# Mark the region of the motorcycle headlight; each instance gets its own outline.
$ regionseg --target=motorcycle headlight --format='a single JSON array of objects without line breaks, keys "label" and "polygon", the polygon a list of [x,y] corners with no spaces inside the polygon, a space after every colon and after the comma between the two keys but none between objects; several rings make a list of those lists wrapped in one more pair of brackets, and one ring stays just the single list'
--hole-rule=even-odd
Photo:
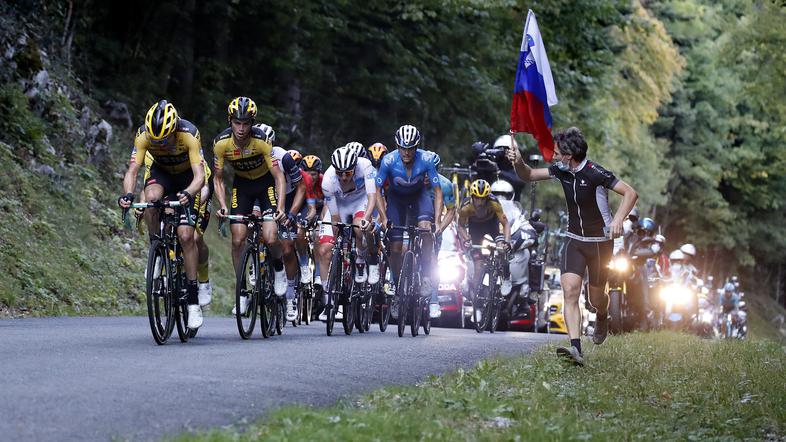
[{"label": "motorcycle headlight", "polygon": [[683,305],[690,302],[692,295],[691,290],[685,286],[674,284],[663,288],[660,293],[661,299],[672,304],[679,305]]},{"label": "motorcycle headlight", "polygon": [[461,261],[458,257],[452,256],[438,261],[438,270],[440,282],[455,282],[463,276],[463,269]]},{"label": "motorcycle headlight", "polygon": [[624,257],[619,257],[612,259],[608,266],[612,270],[614,270],[619,272],[623,272],[628,270],[630,266],[628,259]]},{"label": "motorcycle headlight", "polygon": [[701,321],[705,323],[713,323],[714,319],[714,317],[712,313],[708,311],[704,311],[701,315]]}]

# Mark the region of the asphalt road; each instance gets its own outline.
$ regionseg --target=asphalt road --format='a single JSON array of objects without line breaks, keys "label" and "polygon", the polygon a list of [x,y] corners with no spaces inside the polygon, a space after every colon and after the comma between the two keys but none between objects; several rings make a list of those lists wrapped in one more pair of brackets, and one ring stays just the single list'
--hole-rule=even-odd
[{"label": "asphalt road", "polygon": [[198,337],[183,345],[175,334],[166,346],[157,346],[152,339],[146,317],[64,318],[0,320],[0,440],[151,440],[189,430],[236,424],[264,415],[265,411],[286,403],[331,404],[345,396],[369,391],[383,385],[415,383],[429,375],[449,371],[489,356],[524,353],[547,341],[547,335],[520,333],[478,334],[472,330],[432,329],[432,335],[398,338],[393,326],[383,334],[376,330],[363,335],[345,336],[338,323],[333,337],[326,337],[323,323],[286,329],[284,335],[264,340],[257,331],[249,342],[239,339],[234,319],[207,317]]}]

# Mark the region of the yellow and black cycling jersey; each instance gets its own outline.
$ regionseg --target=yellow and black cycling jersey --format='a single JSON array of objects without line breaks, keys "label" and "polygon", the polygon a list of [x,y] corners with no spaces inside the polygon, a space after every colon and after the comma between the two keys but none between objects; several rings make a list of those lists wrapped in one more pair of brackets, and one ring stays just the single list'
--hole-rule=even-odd
[{"label": "yellow and black cycling jersey", "polygon": [[484,211],[478,212],[470,199],[465,200],[459,209],[458,220],[459,225],[465,226],[469,223],[482,223],[496,218],[500,223],[504,223],[505,217],[503,209],[497,198],[492,195],[489,195]]},{"label": "yellow and black cycling jersey", "polygon": [[[147,182],[150,177],[150,170],[155,162],[152,154],[148,151],[145,156],[145,159],[143,164],[145,168],[143,179],[143,182]],[[210,178],[212,174],[211,170],[203,156],[200,151],[200,155],[202,158],[201,162],[205,173],[205,183],[207,183]],[[132,163],[136,161],[137,151],[135,146],[132,150],[132,152],[130,160]]]},{"label": "yellow and black cycling jersey", "polygon": [[237,176],[247,179],[255,180],[268,174],[275,163],[272,153],[273,148],[269,142],[267,136],[260,128],[252,127],[248,144],[243,149],[236,146],[233,139],[231,128],[227,128],[215,138],[213,144],[214,166],[216,170],[223,168],[225,159],[231,164]]},{"label": "yellow and black cycling jersey", "polygon": [[199,132],[195,125],[187,120],[179,118],[173,141],[162,145],[153,144],[143,125],[139,128],[134,141],[135,161],[141,165],[148,153],[152,156],[153,163],[163,171],[170,174],[179,174],[190,170],[192,164],[198,164],[202,161],[201,148],[201,140]]}]

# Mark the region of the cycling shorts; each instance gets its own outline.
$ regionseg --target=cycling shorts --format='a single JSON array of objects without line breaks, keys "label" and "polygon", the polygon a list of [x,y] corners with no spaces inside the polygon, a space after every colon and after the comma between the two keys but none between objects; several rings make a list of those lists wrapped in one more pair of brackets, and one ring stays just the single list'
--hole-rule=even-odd
[{"label": "cycling shorts", "polygon": [[[235,215],[247,215],[252,213],[255,203],[259,205],[260,211],[262,216],[270,216],[275,212],[277,205],[275,181],[271,174],[266,174],[256,179],[249,179],[235,176],[233,184],[230,210],[230,214]],[[244,222],[232,220],[230,224],[238,224]]]},{"label": "cycling shorts", "polygon": [[568,238],[562,259],[562,264],[561,269],[562,273],[572,273],[584,277],[585,271],[589,270],[589,285],[593,287],[605,287],[608,277],[608,265],[612,257],[613,245],[613,241],[593,242],[582,241],[572,238]]},{"label": "cycling shorts", "polygon": [[504,236],[501,236],[501,228],[499,220],[495,217],[482,221],[475,221],[469,220],[467,225],[472,244],[479,245],[483,242],[483,238],[489,234],[494,241],[504,239]]},{"label": "cycling shorts", "polygon": [[[149,175],[146,179],[144,185],[145,188],[151,185],[157,184],[163,187],[164,198],[168,200],[173,201],[178,199],[177,194],[187,188],[193,180],[193,173],[191,169],[178,174],[171,174],[164,171],[154,163],[149,169]],[[198,213],[192,209],[199,206],[199,192],[194,196],[194,201],[191,207],[191,219],[187,219],[184,208],[177,209],[181,212],[179,225],[185,225],[194,226],[197,221]]]},{"label": "cycling shorts", "polygon": [[[414,225],[416,221],[425,221],[434,222],[434,209],[433,202],[428,192],[424,190],[417,194],[411,195],[405,195],[389,192],[387,200],[387,215],[390,223],[394,225]],[[404,233],[402,229],[391,229],[388,234],[391,241],[403,241],[403,235]]]}]

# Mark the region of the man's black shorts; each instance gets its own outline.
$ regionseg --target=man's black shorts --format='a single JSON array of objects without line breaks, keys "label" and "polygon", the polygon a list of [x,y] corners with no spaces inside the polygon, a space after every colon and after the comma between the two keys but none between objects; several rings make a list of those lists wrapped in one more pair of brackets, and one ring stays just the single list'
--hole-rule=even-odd
[{"label": "man's black shorts", "polygon": [[577,240],[573,238],[568,238],[562,261],[561,272],[577,274],[583,278],[585,274],[585,270],[589,272],[589,285],[593,287],[605,287],[608,277],[608,265],[611,260],[613,251],[613,241],[592,242]]},{"label": "man's black shorts", "polygon": [[[164,198],[170,201],[178,200],[177,194],[187,188],[193,180],[193,173],[191,169],[178,174],[170,174],[160,169],[154,163],[149,170],[149,175],[144,184],[145,188],[153,184],[157,184],[163,186]],[[181,213],[179,225],[186,225],[195,226],[198,214],[192,203],[191,212],[191,220],[186,217],[184,208],[180,208]],[[195,198],[194,202],[198,203],[199,194],[191,196]]]},{"label": "man's black shorts", "polygon": [[[234,177],[230,208],[230,214],[235,215],[250,215],[256,201],[260,205],[262,216],[270,216],[275,212],[277,205],[275,186],[275,181],[271,174],[267,174],[255,180],[246,179],[238,176]],[[242,223],[242,221],[231,221],[232,224]]]}]

